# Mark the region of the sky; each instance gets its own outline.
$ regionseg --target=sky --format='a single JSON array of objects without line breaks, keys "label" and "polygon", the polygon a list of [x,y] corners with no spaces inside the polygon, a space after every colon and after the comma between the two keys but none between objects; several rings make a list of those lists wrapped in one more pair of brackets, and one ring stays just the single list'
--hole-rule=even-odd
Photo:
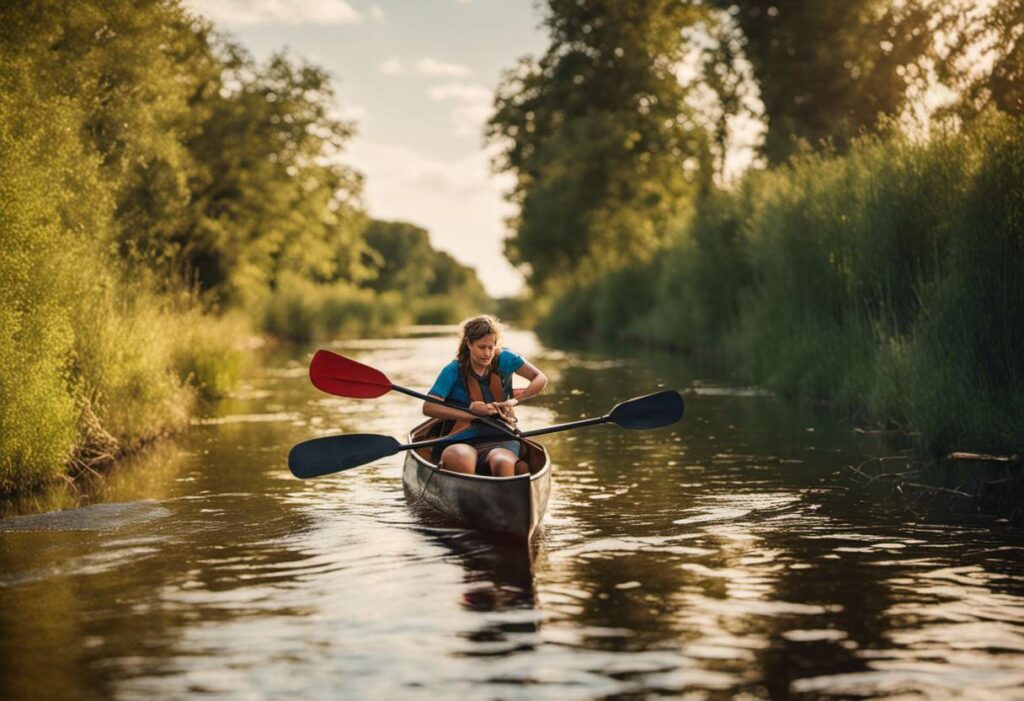
[{"label": "sky", "polygon": [[511,185],[510,175],[493,176],[482,133],[502,71],[513,67],[522,55],[541,55],[548,44],[534,0],[186,0],[186,5],[212,21],[261,60],[283,49],[331,72],[341,114],[357,123],[357,134],[349,144],[344,160],[365,174],[364,199],[372,218],[409,221],[428,230],[433,245],[476,269],[482,282],[493,296],[516,295],[522,288],[523,280],[502,255],[502,240],[507,232],[504,220],[516,212],[502,197]]}]

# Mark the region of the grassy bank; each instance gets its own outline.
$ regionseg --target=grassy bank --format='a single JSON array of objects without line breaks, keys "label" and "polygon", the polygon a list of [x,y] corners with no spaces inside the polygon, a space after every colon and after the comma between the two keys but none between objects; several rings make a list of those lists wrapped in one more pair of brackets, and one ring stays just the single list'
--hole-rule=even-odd
[{"label": "grassy bank", "polygon": [[920,430],[928,448],[938,453],[951,449],[1015,453],[1024,449],[1024,189],[1024,123],[994,112],[962,132],[937,133],[925,143],[897,134],[862,139],[845,156],[807,155],[785,167],[751,174],[735,188],[708,195],[693,219],[649,265],[620,271],[597,282],[563,288],[554,295],[539,330],[549,338],[633,339],[681,348],[711,348],[723,354],[740,378],[788,394],[832,399],[861,411],[867,420]]},{"label": "grassy bank", "polygon": [[[83,119],[73,103],[62,100],[16,100],[0,95],[0,304],[0,495],[22,494],[68,473],[96,467],[137,446],[183,426],[197,400],[224,392],[234,381],[241,355],[233,348],[239,322],[205,315],[193,295],[160,289],[152,275],[137,269],[131,272],[108,246],[114,207],[100,174],[100,160],[69,135]],[[45,121],[34,118],[41,111],[49,115]]]}]

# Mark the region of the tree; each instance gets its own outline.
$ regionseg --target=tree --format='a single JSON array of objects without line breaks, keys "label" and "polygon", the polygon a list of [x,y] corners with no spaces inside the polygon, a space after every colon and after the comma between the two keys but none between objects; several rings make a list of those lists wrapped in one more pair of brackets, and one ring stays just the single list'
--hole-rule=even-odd
[{"label": "tree", "polygon": [[541,286],[559,279],[598,274],[649,257],[678,220],[692,194],[705,137],[695,123],[676,73],[685,48],[680,31],[703,13],[690,3],[665,0],[627,4],[611,0],[549,0],[546,24],[552,43],[540,60],[528,57],[505,74],[496,96],[496,112],[488,124],[487,138],[502,148],[494,167],[517,178],[508,198],[520,208],[504,250],[511,261],[525,271],[532,285]]},{"label": "tree", "polygon": [[909,83],[921,74],[919,64],[933,55],[933,33],[954,20],[950,14],[940,12],[924,0],[895,3],[888,0],[827,0],[815,3],[772,0],[716,0],[715,4],[728,14],[721,19],[735,30],[732,39],[752,66],[753,76],[759,88],[767,131],[762,151],[772,165],[786,161],[802,141],[814,148],[827,141],[842,150],[859,131],[874,129],[882,116],[898,116],[906,104]]},{"label": "tree", "polygon": [[937,65],[939,78],[961,96],[952,109],[962,117],[972,119],[991,106],[1017,117],[1024,115],[1024,0],[996,0],[986,11],[980,11],[970,3],[958,7],[956,28]]},{"label": "tree", "polygon": [[428,231],[408,222],[372,220],[363,234],[368,247],[366,254],[368,266],[374,273],[373,279],[368,283],[371,288],[379,292],[394,290],[399,292],[407,299],[413,299],[425,295],[435,278],[431,263],[435,253],[430,244]]},{"label": "tree", "polygon": [[367,250],[364,254],[366,266],[376,275],[366,284],[378,292],[398,292],[410,305],[427,298],[442,298],[459,309],[482,309],[489,306],[489,298],[474,269],[460,263],[448,253],[434,249],[430,244],[428,231],[408,222],[372,220],[364,232]]},{"label": "tree", "polygon": [[338,155],[354,132],[353,125],[336,117],[334,97],[329,75],[321,69],[277,54],[264,66],[256,65],[244,50],[229,44],[224,47],[223,72],[194,104],[205,118],[186,145],[197,167],[188,184],[192,194],[187,225],[170,237],[171,254],[197,275],[202,288],[226,300],[244,304],[273,286],[285,271],[321,282],[361,280],[364,273],[361,266],[363,215],[361,201],[362,176],[340,162]]}]

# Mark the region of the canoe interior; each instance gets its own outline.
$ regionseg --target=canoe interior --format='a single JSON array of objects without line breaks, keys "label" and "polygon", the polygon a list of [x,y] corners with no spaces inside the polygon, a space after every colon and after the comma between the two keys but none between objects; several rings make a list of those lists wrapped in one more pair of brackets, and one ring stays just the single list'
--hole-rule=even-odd
[{"label": "canoe interior", "polygon": [[[526,460],[530,470],[530,474],[536,474],[542,470],[547,463],[547,457],[543,449],[537,444],[531,441],[524,441],[520,446],[520,458]],[[430,420],[415,428],[411,434],[411,441],[417,441],[440,437],[441,424],[439,420]],[[414,451],[421,459],[432,465],[437,465],[432,459],[433,447],[425,447]]]}]

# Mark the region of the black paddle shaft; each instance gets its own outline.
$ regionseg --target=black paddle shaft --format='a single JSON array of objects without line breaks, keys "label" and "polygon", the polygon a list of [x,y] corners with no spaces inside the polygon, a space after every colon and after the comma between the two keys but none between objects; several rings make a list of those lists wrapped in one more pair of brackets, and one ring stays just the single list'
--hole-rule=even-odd
[{"label": "black paddle shaft", "polygon": [[527,438],[577,428],[607,423],[611,421],[609,416],[598,417],[560,424],[524,432],[520,433],[523,438]]}]

